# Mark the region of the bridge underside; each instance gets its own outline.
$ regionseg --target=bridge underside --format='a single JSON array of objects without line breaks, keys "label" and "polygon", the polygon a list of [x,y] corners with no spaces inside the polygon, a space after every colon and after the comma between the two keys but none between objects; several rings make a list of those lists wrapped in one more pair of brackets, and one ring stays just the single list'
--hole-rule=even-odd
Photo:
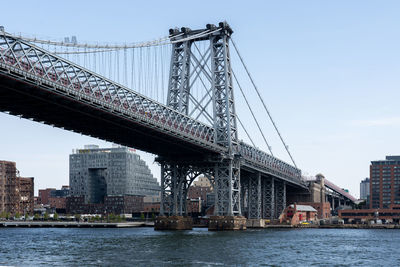
[{"label": "bridge underside", "polygon": [[38,86],[28,83],[17,78],[13,79],[7,74],[0,73],[0,111],[60,128],[116,143],[139,149],[148,152],[172,158],[177,156],[181,157],[197,159],[204,158],[204,155],[213,155],[214,152],[207,150],[166,134],[156,129],[145,127],[126,118],[118,112],[112,113],[102,108],[102,106],[96,106],[89,102],[85,103],[83,98],[79,103],[72,97],[64,93],[56,91],[50,88],[47,91],[42,89],[44,85]]}]

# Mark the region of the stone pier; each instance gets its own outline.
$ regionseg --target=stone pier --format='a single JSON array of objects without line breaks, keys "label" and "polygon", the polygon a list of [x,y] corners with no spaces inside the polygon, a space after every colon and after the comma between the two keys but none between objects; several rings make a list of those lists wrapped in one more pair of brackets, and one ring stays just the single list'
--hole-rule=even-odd
[{"label": "stone pier", "polygon": [[155,221],[154,228],[156,230],[191,230],[193,227],[193,222],[191,217],[181,216],[158,216]]},{"label": "stone pier", "polygon": [[236,230],[246,230],[246,218],[242,216],[211,216],[209,222],[209,231],[217,231]]},{"label": "stone pier", "polygon": [[264,228],[265,224],[265,219],[247,219],[247,223],[246,224],[247,228]]}]

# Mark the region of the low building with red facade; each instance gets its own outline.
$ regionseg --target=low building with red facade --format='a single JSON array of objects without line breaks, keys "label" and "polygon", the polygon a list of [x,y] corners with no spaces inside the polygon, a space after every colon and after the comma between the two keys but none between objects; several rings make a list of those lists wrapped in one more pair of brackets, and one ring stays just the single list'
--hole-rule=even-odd
[{"label": "low building with red facade", "polygon": [[296,204],[302,205],[306,205],[311,206],[315,209],[317,210],[317,215],[318,219],[327,219],[331,217],[331,206],[329,202],[300,202]]},{"label": "low building with red facade", "polygon": [[313,206],[305,205],[291,204],[284,210],[280,217],[280,223],[284,223],[284,222],[288,223],[292,225],[296,225],[301,223],[304,222],[316,222],[317,220],[317,210],[312,207]]}]

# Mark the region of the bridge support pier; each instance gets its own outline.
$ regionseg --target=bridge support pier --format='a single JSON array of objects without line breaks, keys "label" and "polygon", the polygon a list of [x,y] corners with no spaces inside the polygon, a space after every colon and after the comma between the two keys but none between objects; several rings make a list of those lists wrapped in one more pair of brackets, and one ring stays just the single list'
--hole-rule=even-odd
[{"label": "bridge support pier", "polygon": [[154,229],[157,230],[191,230],[193,227],[193,222],[191,217],[183,216],[158,216],[155,220]]},{"label": "bridge support pier", "polygon": [[215,203],[214,216],[211,217],[209,221],[209,231],[238,230],[246,230],[246,218],[241,215],[241,194],[240,190],[241,185],[240,176],[240,162],[236,159],[229,159],[215,164],[214,172],[215,186]]},{"label": "bridge support pier", "polygon": [[268,178],[266,178],[262,180],[262,197],[263,203],[262,201],[263,211],[263,217],[264,219],[268,219],[271,221],[275,219],[275,179],[272,177]]},{"label": "bridge support pier", "polygon": [[189,187],[192,182],[201,172],[188,163],[165,161],[158,159],[161,165],[161,195],[160,216],[157,217],[155,221],[155,230],[188,230],[192,229],[193,221],[192,223],[192,218],[187,216],[187,195]]},{"label": "bridge support pier", "polygon": [[211,216],[209,221],[209,225],[208,230],[211,231],[217,231],[236,230],[246,230],[246,218],[242,216]]}]

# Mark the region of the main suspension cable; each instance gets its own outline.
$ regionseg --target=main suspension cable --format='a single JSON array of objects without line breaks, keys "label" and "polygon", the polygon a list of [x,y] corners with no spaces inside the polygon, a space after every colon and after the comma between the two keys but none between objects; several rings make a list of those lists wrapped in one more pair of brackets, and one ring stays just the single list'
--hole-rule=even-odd
[{"label": "main suspension cable", "polygon": [[264,108],[274,127],[279,137],[294,165],[297,169],[297,166],[289,150],[289,146],[284,142],[283,138],[280,133],[268,109],[255,83],[242,57],[233,39],[231,37],[231,40],[236,52],[238,55],[241,62],[244,67],[246,72],[250,79],[257,94],[262,103]]}]

